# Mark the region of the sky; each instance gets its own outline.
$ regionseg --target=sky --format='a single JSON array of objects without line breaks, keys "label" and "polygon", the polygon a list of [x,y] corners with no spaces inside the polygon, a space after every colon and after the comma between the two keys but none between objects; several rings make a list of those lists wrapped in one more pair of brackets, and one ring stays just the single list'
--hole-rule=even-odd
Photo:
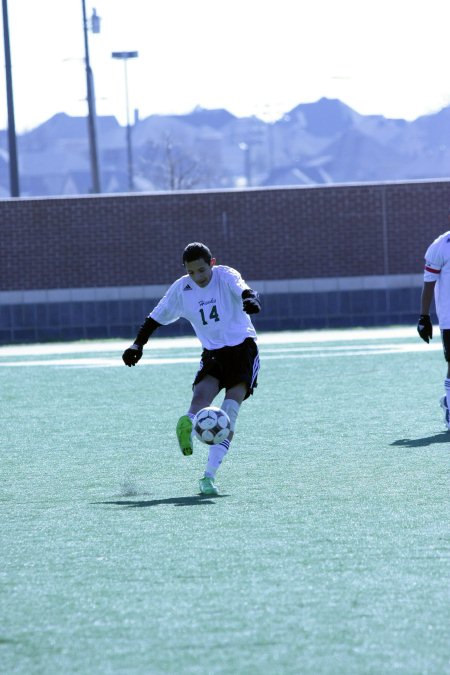
[{"label": "sky", "polygon": [[[208,109],[223,108],[240,117],[254,115],[271,122],[301,103],[311,103],[323,97],[339,99],[360,113],[411,120],[437,111],[450,104],[450,0],[278,0],[85,0],[88,18],[95,8],[101,19],[101,33],[88,33],[90,60],[94,75],[97,115],[114,115],[122,125],[126,123],[126,105],[124,63],[110,58],[113,51],[139,51],[139,58],[128,61],[128,96],[130,115],[137,109],[141,119],[154,114],[186,114],[198,106]],[[87,116],[82,0],[7,0],[9,20],[16,132],[22,133],[39,125],[60,111],[75,116]],[[0,129],[7,129],[7,117],[3,25],[1,21],[0,88]]]}]

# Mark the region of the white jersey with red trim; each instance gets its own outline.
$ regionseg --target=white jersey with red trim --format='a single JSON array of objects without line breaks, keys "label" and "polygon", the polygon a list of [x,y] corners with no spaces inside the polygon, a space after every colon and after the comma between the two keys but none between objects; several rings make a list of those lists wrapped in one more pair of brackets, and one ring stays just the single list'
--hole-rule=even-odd
[{"label": "white jersey with red trim", "polygon": [[250,289],[238,271],[226,266],[219,265],[213,267],[211,279],[206,287],[200,287],[186,275],[180,278],[173,283],[158,304],[152,311],[149,316],[162,325],[167,325],[182,317],[190,322],[203,347],[212,350],[227,346],[234,346],[241,343],[248,337],[256,339],[256,332],[248,314],[243,311],[242,291]]},{"label": "white jersey with red trim", "polygon": [[441,235],[430,245],[425,254],[424,282],[436,281],[434,292],[436,311],[441,329],[450,329],[450,230]]}]

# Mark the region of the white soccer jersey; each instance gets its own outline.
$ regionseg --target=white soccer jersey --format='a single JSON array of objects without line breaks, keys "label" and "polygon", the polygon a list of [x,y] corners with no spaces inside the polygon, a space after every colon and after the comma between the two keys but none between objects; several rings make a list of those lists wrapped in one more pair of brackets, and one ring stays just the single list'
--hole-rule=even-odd
[{"label": "white soccer jersey", "polygon": [[441,329],[450,329],[450,231],[447,231],[436,239],[428,248],[425,255],[424,281],[428,282],[432,281],[436,281],[434,293],[435,299],[436,311]]},{"label": "white soccer jersey", "polygon": [[227,346],[234,346],[241,343],[248,337],[256,339],[256,333],[249,316],[243,310],[242,292],[249,288],[238,271],[226,266],[219,265],[213,267],[211,279],[207,286],[203,288],[199,286],[190,279],[189,275],[185,275],[174,282],[149,316],[159,323],[165,325],[169,324],[182,317],[190,322],[203,347],[212,350]]}]

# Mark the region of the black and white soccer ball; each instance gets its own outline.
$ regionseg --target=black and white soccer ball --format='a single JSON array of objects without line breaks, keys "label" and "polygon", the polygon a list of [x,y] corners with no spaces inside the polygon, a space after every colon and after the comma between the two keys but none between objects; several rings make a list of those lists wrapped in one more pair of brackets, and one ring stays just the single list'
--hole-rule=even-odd
[{"label": "black and white soccer ball", "polygon": [[231,430],[231,425],[230,420],[226,412],[220,408],[212,406],[204,408],[197,412],[193,422],[193,426],[196,437],[201,441],[209,445],[218,444],[228,438]]}]

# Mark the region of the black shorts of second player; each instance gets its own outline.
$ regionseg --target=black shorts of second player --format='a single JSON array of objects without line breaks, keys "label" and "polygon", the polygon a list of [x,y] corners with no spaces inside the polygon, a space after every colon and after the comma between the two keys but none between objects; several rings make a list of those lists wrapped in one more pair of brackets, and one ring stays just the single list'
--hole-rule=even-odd
[{"label": "black shorts of second player", "polygon": [[441,332],[442,341],[443,345],[444,353],[445,360],[449,363],[450,363],[450,329],[442,329]]},{"label": "black shorts of second player", "polygon": [[239,345],[213,350],[204,349],[201,357],[200,368],[193,383],[193,387],[201,381],[206,375],[210,375],[219,380],[219,390],[223,388],[227,390],[242,382],[246,383],[247,387],[247,393],[244,400],[253,394],[253,390],[257,385],[257,378],[260,364],[258,348],[255,341],[251,338],[247,338]]}]

